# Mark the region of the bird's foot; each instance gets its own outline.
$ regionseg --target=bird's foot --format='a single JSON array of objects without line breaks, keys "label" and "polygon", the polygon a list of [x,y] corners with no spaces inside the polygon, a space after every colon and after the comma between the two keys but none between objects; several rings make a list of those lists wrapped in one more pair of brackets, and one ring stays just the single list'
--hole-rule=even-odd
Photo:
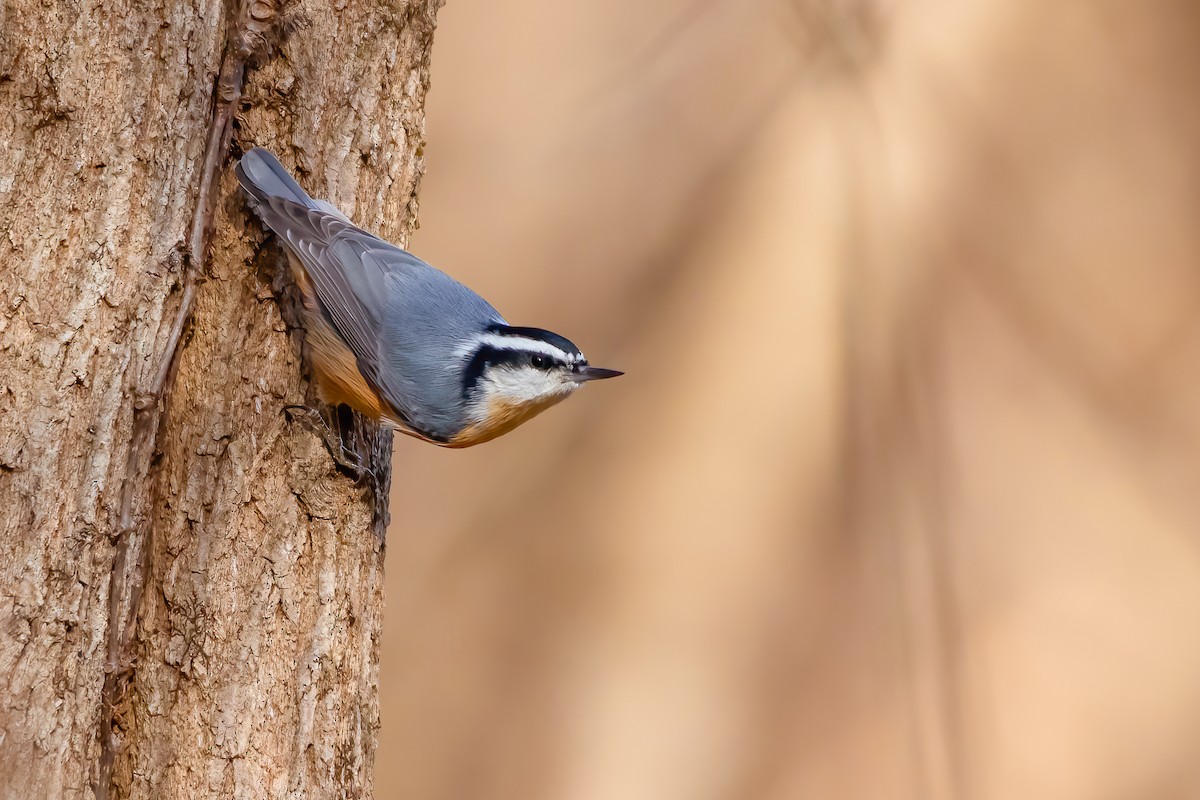
[{"label": "bird's foot", "polygon": [[334,430],[320,412],[305,404],[290,404],[283,407],[290,419],[299,421],[320,438],[333,459],[338,469],[354,479],[357,484],[369,478],[373,481],[377,480],[375,473],[366,465],[358,454],[346,447],[340,429]]}]

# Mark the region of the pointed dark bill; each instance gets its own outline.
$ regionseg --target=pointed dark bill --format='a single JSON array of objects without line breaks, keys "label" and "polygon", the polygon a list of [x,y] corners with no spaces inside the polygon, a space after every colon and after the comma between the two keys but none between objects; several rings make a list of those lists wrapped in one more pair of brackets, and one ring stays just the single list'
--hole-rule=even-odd
[{"label": "pointed dark bill", "polygon": [[578,369],[572,376],[575,381],[580,383],[593,380],[605,379],[623,375],[623,372],[614,370],[590,366],[585,366]]}]

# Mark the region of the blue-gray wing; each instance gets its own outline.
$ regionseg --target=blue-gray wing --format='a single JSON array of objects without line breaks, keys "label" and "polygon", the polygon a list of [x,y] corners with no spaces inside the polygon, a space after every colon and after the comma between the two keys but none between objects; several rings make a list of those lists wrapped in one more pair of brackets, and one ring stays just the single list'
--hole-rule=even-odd
[{"label": "blue-gray wing", "polygon": [[255,210],[300,261],[312,285],[323,312],[353,352],[364,377],[409,425],[434,435],[451,436],[461,425],[461,365],[458,350],[476,334],[504,319],[478,294],[407,252],[349,223],[344,216],[277,196],[264,197]]}]

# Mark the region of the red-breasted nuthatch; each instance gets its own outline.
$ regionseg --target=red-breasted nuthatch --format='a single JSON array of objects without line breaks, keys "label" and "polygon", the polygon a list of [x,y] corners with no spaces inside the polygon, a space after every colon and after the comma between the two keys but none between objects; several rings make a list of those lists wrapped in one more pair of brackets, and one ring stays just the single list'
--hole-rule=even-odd
[{"label": "red-breasted nuthatch", "polygon": [[404,250],[362,230],[329,203],[312,199],[270,153],[258,147],[246,153],[236,167],[236,175],[256,214],[282,241],[302,296],[302,314],[321,399],[332,404],[343,403],[402,432],[445,447],[463,448],[497,438],[562,400],[587,381],[618,376],[622,372],[590,366],[578,348],[566,338],[542,329],[510,326],[492,306],[473,291]]}]

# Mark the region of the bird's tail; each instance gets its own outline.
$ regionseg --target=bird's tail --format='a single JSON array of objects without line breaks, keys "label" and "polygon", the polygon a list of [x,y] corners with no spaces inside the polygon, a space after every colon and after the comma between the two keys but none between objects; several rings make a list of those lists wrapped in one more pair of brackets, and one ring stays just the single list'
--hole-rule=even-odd
[{"label": "bird's tail", "polygon": [[234,169],[243,190],[257,203],[271,196],[277,196],[310,207],[315,207],[312,198],[307,194],[274,156],[264,148],[254,148],[245,153]]}]

